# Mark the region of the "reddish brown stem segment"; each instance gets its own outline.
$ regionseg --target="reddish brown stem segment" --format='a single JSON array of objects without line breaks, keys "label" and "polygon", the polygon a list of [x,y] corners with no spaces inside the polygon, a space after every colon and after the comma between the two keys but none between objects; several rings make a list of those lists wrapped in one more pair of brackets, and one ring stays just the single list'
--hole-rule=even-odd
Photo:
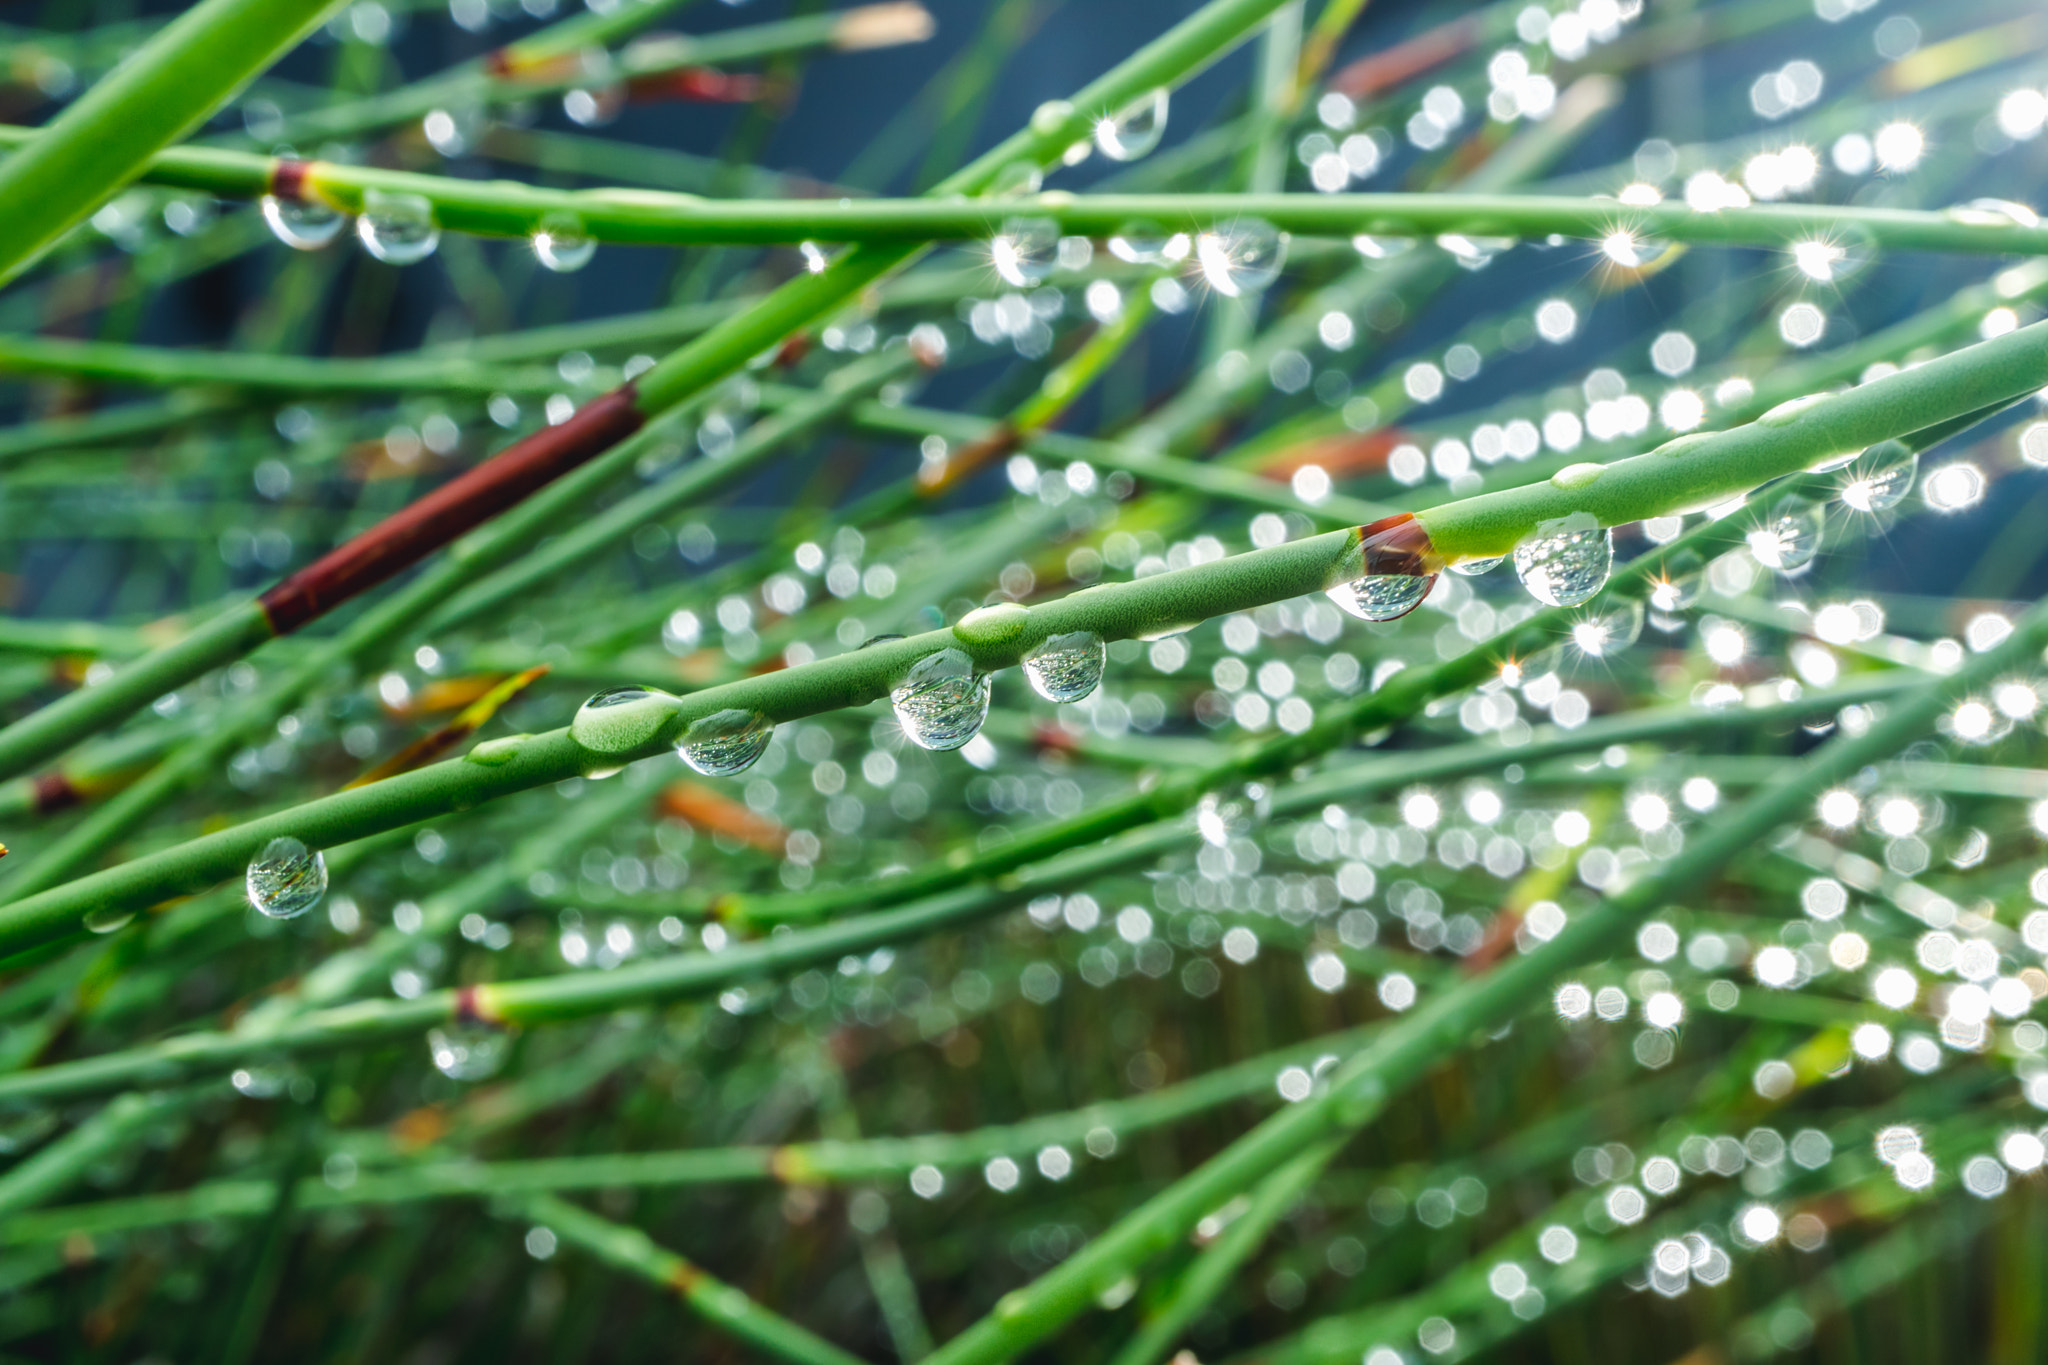
[{"label": "reddish brown stem segment", "polygon": [[376,585],[637,431],[645,423],[630,383],[587,404],[565,422],[534,433],[391,516],[274,586],[258,599],[275,634],[287,634],[357,594]]},{"label": "reddish brown stem segment", "polygon": [[280,158],[274,163],[270,176],[270,191],[273,197],[289,202],[301,202],[304,198],[304,190],[311,163],[307,161],[290,158]]},{"label": "reddish brown stem segment", "polygon": [[1366,575],[1400,575],[1418,577],[1433,576],[1445,567],[1443,559],[1436,553],[1426,527],[1411,513],[1402,511],[1360,528],[1359,534]]}]

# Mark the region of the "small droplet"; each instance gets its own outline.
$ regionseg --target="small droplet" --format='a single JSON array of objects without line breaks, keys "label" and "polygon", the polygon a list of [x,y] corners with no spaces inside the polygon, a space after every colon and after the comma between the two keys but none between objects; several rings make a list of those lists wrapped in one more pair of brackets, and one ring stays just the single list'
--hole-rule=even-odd
[{"label": "small droplet", "polygon": [[558,273],[570,273],[581,269],[593,259],[598,243],[584,231],[580,222],[572,217],[550,216],[536,229],[531,240],[535,256],[546,269]]},{"label": "small droplet", "polygon": [[1288,238],[1271,224],[1256,218],[1241,218],[1198,234],[1194,242],[1196,262],[1209,286],[1225,296],[1234,297],[1263,290],[1277,279],[1286,257]]},{"label": "small droplet", "polygon": [[1538,600],[1550,606],[1573,607],[1590,600],[1604,587],[1612,566],[1612,534],[1582,513],[1541,528],[1515,548],[1513,558],[1517,574],[1524,587]]},{"label": "small droplet", "polygon": [[1152,221],[1136,221],[1123,225],[1108,241],[1108,251],[1117,258],[1131,264],[1156,265],[1184,259],[1191,246],[1187,237]]},{"label": "small droplet", "polygon": [[372,191],[365,194],[363,210],[356,223],[357,235],[365,249],[377,259],[395,266],[405,266],[424,260],[434,252],[440,239],[440,231],[435,221],[432,204],[423,196]]},{"label": "small droplet", "polygon": [[1106,660],[1106,647],[1102,638],[1093,632],[1081,631],[1049,637],[1024,658],[1023,667],[1031,686],[1045,699],[1058,703],[1078,702],[1093,692],[1103,676]]},{"label": "small droplet", "polygon": [[1325,593],[1340,608],[1361,619],[1374,622],[1394,620],[1410,612],[1426,598],[1436,579],[1441,562],[1435,555],[1426,527],[1410,513],[1399,513],[1359,529],[1359,540],[1339,566],[1342,581]]},{"label": "small droplet", "polygon": [[261,201],[263,215],[273,234],[284,244],[298,250],[311,251],[327,246],[338,236],[346,224],[346,215],[324,204],[266,196]]},{"label": "small droplet", "polygon": [[1436,238],[1437,245],[1452,256],[1458,265],[1467,270],[1479,270],[1490,264],[1498,255],[1514,246],[1516,238],[1473,236],[1462,234],[1443,234]]},{"label": "small droplet", "polygon": [[1115,114],[1097,119],[1093,131],[1095,144],[1108,159],[1121,162],[1134,161],[1148,154],[1159,144],[1167,124],[1169,105],[1169,92],[1163,87],[1150,92]]},{"label": "small droplet", "polygon": [[108,907],[100,907],[89,911],[82,918],[83,927],[89,932],[96,934],[110,934],[127,926],[136,917],[132,909]]},{"label": "small droplet", "polygon": [[1840,489],[1841,502],[1853,509],[1864,512],[1882,512],[1897,506],[1910,492],[1918,474],[1919,454],[1901,442],[1887,441],[1869,448],[1851,462]]},{"label": "small droplet", "polygon": [[1014,602],[999,602],[974,609],[965,615],[953,626],[953,633],[965,643],[988,646],[999,645],[1015,638],[1024,630],[1030,619],[1028,609]]},{"label": "small droplet", "polygon": [[1625,270],[1639,271],[1657,263],[1671,248],[1671,243],[1638,230],[1622,228],[1608,233],[1599,240],[1600,253],[1613,265]]},{"label": "small droplet", "polygon": [[665,693],[643,687],[627,686],[606,689],[590,697],[578,710],[569,727],[570,738],[584,749],[601,754],[622,754],[641,747],[651,740],[674,714],[678,706],[677,699]]},{"label": "small droplet", "polygon": [[989,244],[990,261],[999,276],[1006,282],[1018,288],[1027,288],[1043,282],[1050,274],[1056,262],[1060,228],[1055,220],[1043,218],[1012,218],[1006,220]]},{"label": "small droplet", "polygon": [[905,680],[891,691],[891,704],[906,736],[919,747],[935,751],[950,751],[964,746],[978,734],[989,710],[992,677],[976,672],[972,658],[959,649],[944,649],[925,657],[913,666]]},{"label": "small droplet", "polygon": [[1776,405],[1756,419],[1759,425],[1778,427],[1789,425],[1798,420],[1809,409],[1826,401],[1828,395],[1816,393],[1794,398]]},{"label": "small droplet", "polygon": [[686,731],[678,750],[679,757],[692,769],[707,776],[732,776],[752,766],[766,750],[772,738],[773,726],[759,713],[735,708],[721,711],[694,722]]},{"label": "small droplet", "polygon": [[1506,556],[1492,557],[1468,560],[1451,566],[1451,571],[1462,576],[1473,577],[1484,575],[1502,563]]},{"label": "small droplet", "polygon": [[1651,580],[1648,598],[1650,606],[1660,613],[1673,614],[1690,608],[1697,599],[1705,567],[1697,554],[1687,550],[1675,553],[1666,561],[1660,574]]},{"label": "small droplet", "polygon": [[1623,651],[1640,637],[1644,619],[1642,603],[1630,601],[1614,611],[1593,616],[1574,624],[1571,630],[1571,641],[1587,657],[1601,658],[1611,657]]},{"label": "small droplet", "polygon": [[1753,557],[1764,566],[1786,574],[1796,573],[1811,564],[1819,550],[1824,529],[1823,507],[1804,498],[1787,497],[1777,503],[1764,524],[1748,534],[1747,543]]},{"label": "small droplet", "polygon": [[988,197],[998,199],[1017,198],[1037,194],[1042,186],[1042,169],[1031,161],[1018,161],[1010,163],[997,172],[989,187]]},{"label": "small droplet", "polygon": [[1946,210],[1946,216],[1957,222],[1976,226],[2023,227],[2032,228],[2040,225],[2039,215],[2028,206],[2012,201],[1993,198],[1979,198]]},{"label": "small droplet", "polygon": [[426,1039],[435,1068],[451,1079],[466,1081],[486,1079],[502,1066],[509,1043],[508,1034],[484,1023],[450,1025],[430,1030]]},{"label": "small droplet", "polygon": [[1414,247],[1415,241],[1412,237],[1378,234],[1357,234],[1351,240],[1353,247],[1362,257],[1372,260],[1385,260],[1405,253]]},{"label": "small droplet", "polygon": [[502,766],[515,758],[526,742],[532,739],[532,735],[524,733],[482,741],[466,754],[467,761],[490,767]]},{"label": "small droplet", "polygon": [[328,876],[323,853],[311,851],[295,837],[284,836],[271,840],[247,869],[244,882],[249,905],[270,918],[287,919],[301,915],[319,903],[328,887]]},{"label": "small droplet", "polygon": [[1556,488],[1566,491],[1577,491],[1591,486],[1601,478],[1605,471],[1605,465],[1592,462],[1580,462],[1562,468],[1551,476],[1550,483]]}]

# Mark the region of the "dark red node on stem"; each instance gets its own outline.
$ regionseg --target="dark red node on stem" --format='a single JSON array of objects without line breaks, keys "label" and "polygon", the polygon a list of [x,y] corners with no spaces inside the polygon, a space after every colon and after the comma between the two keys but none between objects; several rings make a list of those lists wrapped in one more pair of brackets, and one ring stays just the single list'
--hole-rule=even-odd
[{"label": "dark red node on stem", "polygon": [[276,198],[289,202],[302,202],[304,198],[304,187],[311,163],[297,158],[280,158],[275,162],[270,175],[270,193]]},{"label": "dark red node on stem", "polygon": [[639,430],[645,419],[637,407],[630,383],[591,402],[561,424],[538,431],[430,493],[275,585],[258,599],[274,632],[283,636],[405,568]]},{"label": "dark red node on stem", "polygon": [[60,770],[51,770],[37,776],[32,781],[33,809],[39,814],[50,814],[68,808],[82,800],[82,794],[68,776]]},{"label": "dark red node on stem", "polygon": [[651,102],[669,99],[717,103],[747,103],[763,98],[766,86],[761,77],[753,74],[734,74],[703,67],[687,67],[672,71],[634,78],[627,82],[628,98],[634,102]]},{"label": "dark red node on stem", "polygon": [[1434,548],[1426,528],[1411,514],[1404,511],[1359,528],[1365,575],[1397,575],[1431,578],[1444,567]]}]

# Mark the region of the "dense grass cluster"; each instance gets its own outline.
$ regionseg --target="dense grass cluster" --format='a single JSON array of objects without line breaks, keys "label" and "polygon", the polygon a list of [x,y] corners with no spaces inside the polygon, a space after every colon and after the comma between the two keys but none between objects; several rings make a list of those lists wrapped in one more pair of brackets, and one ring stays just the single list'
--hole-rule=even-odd
[{"label": "dense grass cluster", "polygon": [[[1226,0],[1176,7],[1077,90],[1046,89],[1043,56],[1090,25],[1058,0],[948,7],[371,0],[207,0],[175,14],[100,0],[48,0],[0,30],[0,412],[0,1270],[0,1360],[368,1360],[1317,1362],[2039,1359],[2048,1099],[2048,679],[2039,528],[2048,512],[2048,233],[2026,201],[2048,166],[2048,23],[2026,5],[1511,0],[1486,7]],[[844,165],[789,165],[777,133],[819,118],[805,87],[917,51],[925,83],[831,111],[867,144]]]}]

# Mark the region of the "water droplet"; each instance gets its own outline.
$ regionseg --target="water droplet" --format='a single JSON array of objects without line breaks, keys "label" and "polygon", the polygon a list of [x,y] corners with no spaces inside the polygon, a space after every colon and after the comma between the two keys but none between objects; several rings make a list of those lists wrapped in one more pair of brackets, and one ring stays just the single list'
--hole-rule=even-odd
[{"label": "water droplet", "polygon": [[1106,647],[1102,638],[1093,632],[1081,631],[1049,637],[1024,658],[1023,667],[1031,686],[1045,699],[1059,703],[1079,702],[1094,691],[1103,676],[1106,660]]},{"label": "water droplet", "polygon": [[1826,401],[1828,395],[1817,393],[1805,395],[1777,404],[1756,419],[1759,425],[1775,427],[1787,426],[1798,420],[1807,410]]},{"label": "water droplet", "polygon": [[1119,112],[1098,119],[1093,130],[1095,145],[1111,160],[1126,162],[1142,158],[1158,145],[1166,128],[1169,106],[1169,92],[1163,86],[1141,97]]},{"label": "water droplet", "polygon": [[1029,121],[1031,130],[1040,137],[1051,137],[1063,130],[1074,115],[1072,103],[1062,99],[1045,101],[1033,111]]},{"label": "water droplet", "polygon": [[593,259],[598,243],[585,232],[577,218],[564,216],[549,216],[535,231],[531,240],[535,256],[546,269],[559,273],[570,273],[581,269]]},{"label": "water droplet", "polygon": [[1451,571],[1462,576],[1473,577],[1484,575],[1502,563],[1506,556],[1493,557],[1468,560],[1451,566]]},{"label": "water droplet", "polygon": [[431,203],[423,196],[372,191],[365,194],[363,210],[356,223],[357,234],[364,248],[377,259],[396,266],[406,266],[423,260],[435,251],[441,233],[435,222]]},{"label": "water droplet", "polygon": [[1639,271],[1656,263],[1672,248],[1670,242],[1638,230],[1619,228],[1606,234],[1599,240],[1599,250],[1608,262],[1621,269]]},{"label": "water droplet", "polygon": [[1710,441],[1720,433],[1714,432],[1693,432],[1676,437],[1656,447],[1653,453],[1665,458],[1674,458],[1684,455],[1702,444]]},{"label": "water droplet", "polygon": [[1189,238],[1152,221],[1135,221],[1124,225],[1109,239],[1108,249],[1113,256],[1132,264],[1156,265],[1184,259],[1190,249]]},{"label": "water droplet", "polygon": [[1373,260],[1385,260],[1404,253],[1414,248],[1415,240],[1411,237],[1376,234],[1358,234],[1351,239],[1353,247],[1362,257]]},{"label": "water droplet", "polygon": [[650,741],[674,714],[678,706],[677,699],[665,693],[643,687],[627,686],[606,689],[590,697],[578,710],[569,727],[570,738],[584,749],[603,754],[619,754],[635,750]]},{"label": "water droplet", "polygon": [[2040,225],[2039,215],[2028,206],[2012,201],[1993,198],[1979,198],[1948,209],[1945,214],[1954,221],[1971,225],[2008,227],[2015,226],[2032,228]]},{"label": "water droplet", "polygon": [[1674,554],[1667,559],[1660,574],[1651,580],[1648,598],[1650,606],[1660,613],[1673,614],[1690,608],[1697,599],[1704,572],[1704,564],[1696,553],[1686,550]]},{"label": "water droplet", "polygon": [[968,644],[991,646],[1006,643],[1022,633],[1029,621],[1029,610],[1015,602],[1000,602],[974,609],[963,616],[952,629],[956,637]]},{"label": "water droplet", "polygon": [[319,903],[328,887],[328,876],[323,853],[311,851],[297,838],[285,836],[271,840],[248,866],[245,877],[246,896],[251,906],[270,918],[285,919],[301,915]]},{"label": "water droplet", "polygon": [[1597,525],[1590,516],[1579,514],[1538,528],[1537,532],[1516,547],[1513,556],[1517,576],[1531,595],[1547,605],[1565,607],[1579,606],[1593,597],[1605,586],[1612,564],[1612,539],[1610,531]]},{"label": "water droplet", "polygon": [[275,236],[293,249],[311,251],[327,246],[339,235],[347,221],[344,214],[324,204],[265,196],[261,201],[264,218]]},{"label": "water droplet", "polygon": [[678,748],[679,757],[692,769],[707,776],[732,776],[752,766],[768,748],[774,728],[760,713],[734,708],[714,713],[695,722],[687,729]]},{"label": "water droplet", "polygon": [[1747,543],[1753,557],[1764,566],[1786,574],[1795,573],[1807,567],[1818,553],[1824,529],[1823,507],[1802,497],[1787,497],[1777,503],[1764,524],[1749,533]]},{"label": "water droplet", "polygon": [[1400,513],[1359,529],[1359,541],[1341,563],[1338,573],[1343,580],[1327,590],[1327,597],[1346,612],[1368,621],[1388,621],[1403,616],[1422,602],[1435,582],[1441,561],[1435,556],[1426,528],[1412,514]]},{"label": "water droplet", "polygon": [[1640,637],[1644,619],[1643,604],[1631,600],[1613,611],[1593,616],[1574,624],[1571,629],[1571,640],[1580,651],[1590,657],[1601,658],[1610,657],[1623,651]]},{"label": "water droplet", "polygon": [[988,712],[992,683],[989,675],[977,673],[972,659],[961,649],[943,649],[917,662],[902,683],[891,691],[891,703],[906,737],[919,746],[932,751],[950,751],[964,746],[979,732]]},{"label": "water droplet", "polygon": [[1437,245],[1451,255],[1459,266],[1468,270],[1479,270],[1490,264],[1497,256],[1515,245],[1515,239],[1508,237],[1471,236],[1463,234],[1443,234],[1436,238]]},{"label": "water droplet", "polygon": [[1044,218],[1012,218],[1004,221],[999,232],[990,240],[989,251],[991,263],[1003,281],[1020,288],[1031,287],[1045,280],[1055,266],[1060,229],[1056,221]]},{"label": "water droplet", "polygon": [[531,740],[532,735],[524,733],[482,741],[465,755],[467,761],[490,767],[501,766],[513,760],[527,741]]},{"label": "water droplet", "polygon": [[451,1079],[469,1081],[485,1079],[496,1073],[503,1063],[509,1044],[508,1034],[485,1024],[456,1024],[430,1030],[427,1039],[430,1055],[436,1068]]},{"label": "water droplet", "polygon": [[1605,471],[1605,465],[1591,462],[1581,462],[1564,467],[1551,476],[1550,481],[1553,486],[1563,491],[1577,491],[1591,486],[1601,478]]},{"label": "water droplet", "polygon": [[1231,298],[1265,289],[1277,278],[1286,258],[1288,238],[1271,224],[1260,219],[1244,217],[1201,233],[1195,239],[1195,256],[1204,279],[1215,291]]},{"label": "water droplet", "polygon": [[1840,501],[1853,509],[1865,512],[1882,512],[1897,506],[1907,495],[1916,479],[1919,466],[1919,454],[1899,441],[1886,441],[1870,448],[1854,459],[1840,488]]},{"label": "water droplet", "polygon": [[100,907],[89,911],[82,917],[82,925],[88,931],[95,934],[109,934],[127,926],[135,918],[135,912],[131,909],[108,907]]},{"label": "water droplet", "polygon": [[1793,243],[1788,249],[1794,269],[1804,278],[1822,283],[1839,283],[1868,265],[1873,256],[1866,240],[1849,235],[1833,235],[1829,237],[1805,240]]}]

